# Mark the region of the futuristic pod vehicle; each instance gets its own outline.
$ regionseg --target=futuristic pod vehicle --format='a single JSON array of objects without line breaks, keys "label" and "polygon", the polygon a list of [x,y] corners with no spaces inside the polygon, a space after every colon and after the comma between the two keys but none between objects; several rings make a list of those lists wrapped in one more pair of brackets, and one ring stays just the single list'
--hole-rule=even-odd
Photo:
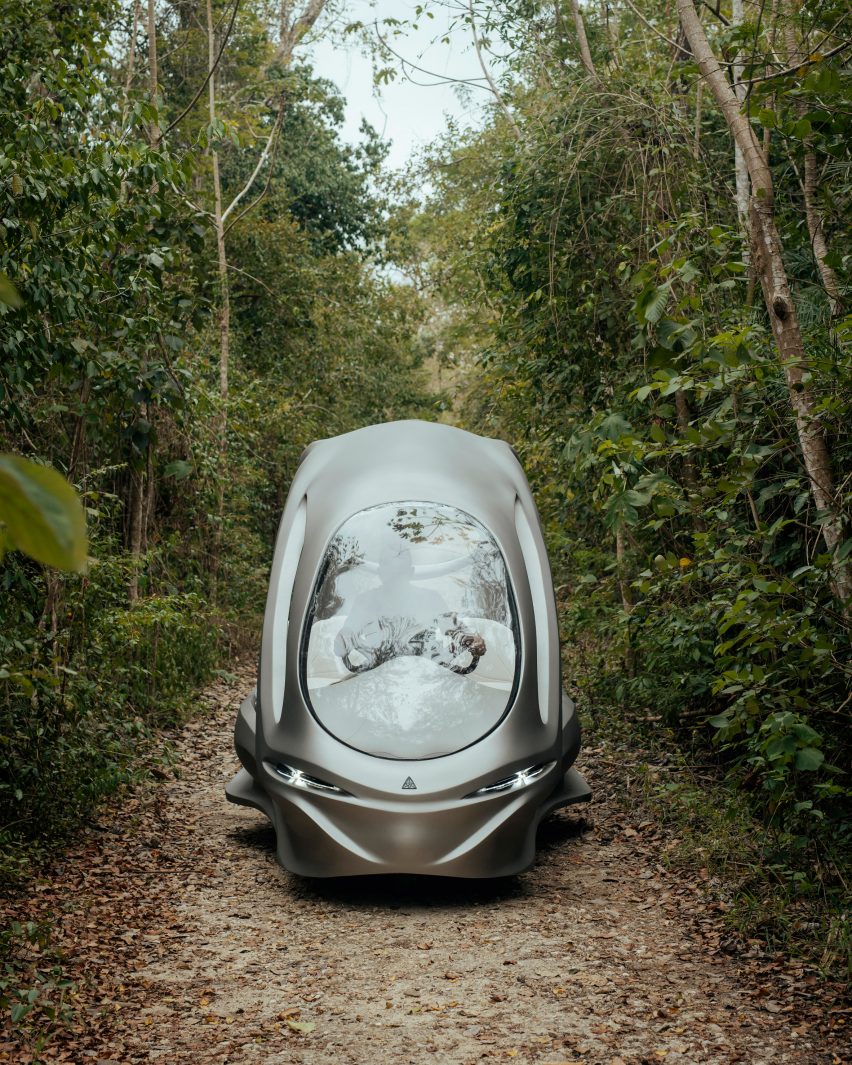
[{"label": "futuristic pod vehicle", "polygon": [[573,766],[581,735],[573,704],[562,692],[557,620],[552,582],[535,505],[519,462],[509,445],[441,424],[404,421],[373,426],[310,445],[295,474],[278,533],[263,629],[258,688],[241,705],[235,731],[235,747],[243,767],[225,789],[229,800],[263,810],[275,826],[279,862],[293,873],[314,877],[384,873],[407,873],[479,878],[519,873],[534,861],[536,828],[546,812],[590,797],[589,787]]}]

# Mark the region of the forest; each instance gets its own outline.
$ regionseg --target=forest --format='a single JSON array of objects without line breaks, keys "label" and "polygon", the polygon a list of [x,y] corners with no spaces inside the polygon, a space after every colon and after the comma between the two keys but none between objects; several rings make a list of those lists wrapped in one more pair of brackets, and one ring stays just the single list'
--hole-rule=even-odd
[{"label": "forest", "polygon": [[[332,0],[94,0],[85,4],[22,0],[0,7],[0,871],[10,893],[18,891],[117,795],[169,776],[172,743],[204,687],[256,653],[275,531],[299,455],[311,441],[391,419],[441,420],[512,443],[530,479],[544,526],[558,598],[565,677],[590,744],[627,766],[622,797],[671,832],[666,863],[704,878],[707,904],[721,904],[731,933],[837,973],[849,968],[850,696],[852,329],[850,8],[841,0],[604,0],[482,0],[405,8],[405,19],[424,23],[441,7],[481,59],[482,122],[450,126],[403,174],[386,166],[387,143],[366,123],[356,146],[342,138],[345,99],[312,69],[306,43],[324,33],[364,41],[385,94],[403,77],[404,19],[390,19],[379,36]],[[36,1005],[16,997],[22,926],[1,932],[7,959],[0,998],[22,1024]]]}]

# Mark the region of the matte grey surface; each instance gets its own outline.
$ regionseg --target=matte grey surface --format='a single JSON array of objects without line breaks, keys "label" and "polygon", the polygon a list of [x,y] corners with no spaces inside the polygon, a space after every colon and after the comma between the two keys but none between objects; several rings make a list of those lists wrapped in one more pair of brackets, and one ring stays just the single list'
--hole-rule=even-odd
[{"label": "matte grey surface", "polygon": [[[310,877],[396,872],[491,878],[521,871],[534,861],[535,831],[542,817],[553,808],[590,798],[588,786],[572,767],[581,739],[573,705],[562,693],[556,612],[552,582],[536,510],[523,472],[509,445],[440,424],[408,421],[374,426],[311,445],[296,472],[277,536],[263,632],[258,691],[243,702],[237,719],[235,746],[244,768],[226,788],[229,800],[263,809],[275,825],[280,863],[291,871]],[[418,758],[379,757],[342,741],[343,723],[329,730],[311,710],[306,694],[302,649],[307,657],[306,626],[326,553],[340,526],[367,508],[413,501],[457,509],[482,524],[500,550],[516,613],[517,672],[507,711],[482,715],[451,754]],[[532,766],[548,767],[528,785],[478,796],[473,793]],[[476,668],[469,675],[446,672],[450,686],[476,677]],[[494,632],[477,623],[492,647]],[[370,672],[375,673],[402,660],[394,658]]]}]

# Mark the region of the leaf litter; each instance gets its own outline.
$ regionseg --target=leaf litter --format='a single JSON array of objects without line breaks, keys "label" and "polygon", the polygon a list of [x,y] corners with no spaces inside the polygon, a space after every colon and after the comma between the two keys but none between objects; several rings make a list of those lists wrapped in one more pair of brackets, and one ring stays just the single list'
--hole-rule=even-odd
[{"label": "leaf litter", "polygon": [[543,825],[535,868],[510,880],[480,882],[398,877],[307,882],[282,871],[274,862],[272,832],[262,815],[224,803],[223,786],[236,767],[230,738],[238,699],[252,685],[251,669],[244,668],[207,689],[204,709],[176,738],[175,776],[139,790],[99,813],[99,820],[22,891],[2,899],[3,922],[48,922],[71,989],[64,993],[65,1014],[42,1049],[39,1029],[2,1020],[0,1062],[93,1065],[260,1063],[267,1065],[417,1065],[431,1058],[448,1065],[511,1061],[545,1065],[689,1065],[693,1062],[839,1064],[852,1059],[847,1031],[851,1015],[839,988],[802,964],[767,954],[758,941],[737,941],[703,886],[664,868],[665,831],[623,807],[618,762],[603,749],[585,752],[580,760],[595,793],[591,808],[563,812]]}]

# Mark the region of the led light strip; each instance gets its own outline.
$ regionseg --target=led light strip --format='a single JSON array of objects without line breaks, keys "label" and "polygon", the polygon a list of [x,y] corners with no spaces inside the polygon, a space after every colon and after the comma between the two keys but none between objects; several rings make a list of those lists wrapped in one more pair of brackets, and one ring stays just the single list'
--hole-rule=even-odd
[{"label": "led light strip", "polygon": [[466,796],[468,798],[518,790],[528,786],[536,781],[556,764],[553,762],[534,765],[518,771],[510,777],[504,778],[481,788]]},{"label": "led light strip", "polygon": [[283,763],[279,763],[274,768],[276,773],[287,785],[305,790],[311,790],[342,795],[350,794],[337,786],[321,780]]}]

